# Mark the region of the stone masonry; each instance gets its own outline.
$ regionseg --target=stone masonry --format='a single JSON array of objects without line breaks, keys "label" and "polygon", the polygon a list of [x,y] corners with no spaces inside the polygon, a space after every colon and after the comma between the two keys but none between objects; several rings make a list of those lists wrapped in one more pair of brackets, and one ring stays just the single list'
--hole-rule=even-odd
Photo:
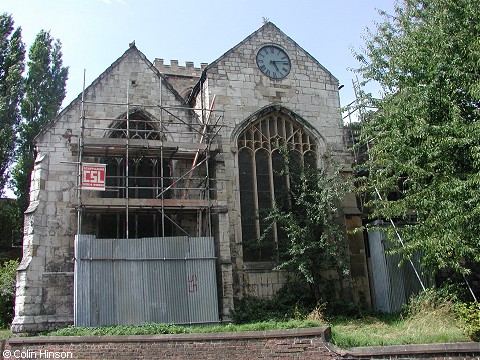
[{"label": "stone masonry", "polygon": [[[195,122],[195,115],[186,107],[209,107],[215,97],[214,109],[223,111],[223,124],[215,141],[220,151],[215,160],[213,169],[217,182],[216,205],[223,210],[214,214],[212,223],[217,253],[217,271],[220,317],[227,321],[235,298],[248,294],[270,298],[285,282],[285,274],[272,270],[272,264],[246,262],[243,258],[239,184],[238,137],[245,128],[266,112],[282,113],[305,125],[316,142],[318,165],[323,166],[324,157],[331,157],[348,168],[351,161],[345,147],[338,88],[338,80],[315,59],[272,23],[267,23],[212,63],[196,67],[188,61],[184,67],[172,60],[168,66],[159,58],[153,64],[133,45],[86,89],[83,109],[88,116],[100,118],[118,118],[125,115],[125,109],[111,104],[126,102],[128,92],[129,102],[147,107],[150,118],[169,120],[156,105],[161,97],[164,106],[179,106],[181,115],[188,122]],[[38,154],[32,174],[30,205],[25,214],[23,258],[18,270],[15,318],[12,326],[13,332],[37,332],[73,323],[74,235],[90,227],[88,223],[83,224],[83,229],[77,229],[76,155],[71,151],[82,133],[81,124],[82,104],[80,95],[36,137]],[[354,299],[370,302],[370,293],[363,240],[357,236],[345,235],[351,254],[351,279]],[[282,80],[272,79],[262,74],[255,61],[256,54],[265,44],[275,44],[287,52],[291,60],[291,72]],[[358,224],[360,219],[354,196],[349,196],[343,201],[340,221],[350,228]],[[91,120],[89,127],[84,129],[84,136],[102,138],[107,133],[100,121]],[[177,132],[168,133],[166,141],[198,143],[198,138],[193,138],[178,126]],[[88,162],[99,162],[94,156],[82,160]]]}]

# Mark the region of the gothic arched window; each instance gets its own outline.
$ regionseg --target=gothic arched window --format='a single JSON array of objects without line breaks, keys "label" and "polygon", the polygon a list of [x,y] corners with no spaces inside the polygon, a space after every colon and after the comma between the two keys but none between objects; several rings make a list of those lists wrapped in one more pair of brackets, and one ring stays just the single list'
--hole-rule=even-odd
[{"label": "gothic arched window", "polygon": [[[131,154],[127,157],[126,152],[104,157],[103,162],[107,164],[106,184],[108,189],[101,194],[103,198],[126,198],[128,193],[128,199],[156,199],[161,192],[172,183],[171,172],[171,159],[161,159],[158,154],[149,152]],[[128,224],[130,238],[158,236],[165,233],[170,235],[172,231],[170,224],[166,224],[166,229],[162,229],[161,215],[158,210],[152,209],[130,211],[127,222],[125,211],[121,211],[99,214],[98,223],[102,225],[98,227],[97,238],[121,238],[126,236],[126,224]],[[141,110],[137,110],[130,113],[127,122],[126,116],[117,120],[113,126],[108,131],[107,136],[111,138],[123,138],[147,140],[157,140],[161,138],[157,122]],[[167,191],[162,195],[167,199],[171,194]]]},{"label": "gothic arched window", "polygon": [[266,212],[274,206],[274,202],[280,207],[288,205],[282,202],[288,201],[284,195],[290,186],[290,178],[285,168],[285,163],[282,149],[288,149],[294,164],[301,164],[306,163],[312,166],[316,166],[317,144],[310,134],[295,121],[281,112],[272,112],[251,123],[238,137],[238,161],[239,171],[243,253],[245,261],[266,261],[274,259],[275,250],[279,247],[285,237],[281,228],[274,225],[262,242],[258,241],[269,225],[263,220]]},{"label": "gothic arched window", "polygon": [[[164,160],[162,170],[160,163],[160,157],[147,154],[140,156],[129,156],[128,160],[128,184],[127,182],[127,160],[126,153],[118,156],[108,156],[103,160],[107,165],[107,170],[106,185],[110,191],[103,192],[103,197],[113,198],[111,197],[126,198],[127,183],[128,185],[128,194],[129,198],[136,198],[155,199],[161,188],[168,182],[170,183],[170,162]],[[126,119],[122,119],[110,130],[109,137],[114,138],[126,138],[135,139],[156,140],[160,139],[160,133],[156,128],[157,125],[143,111],[135,111],[129,115],[128,124]],[[161,182],[162,171],[163,171],[163,185]]]}]

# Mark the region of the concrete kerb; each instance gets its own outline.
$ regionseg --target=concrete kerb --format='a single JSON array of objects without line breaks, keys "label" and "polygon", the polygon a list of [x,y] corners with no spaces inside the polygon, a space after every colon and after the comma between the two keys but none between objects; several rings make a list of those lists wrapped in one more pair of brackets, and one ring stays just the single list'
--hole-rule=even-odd
[{"label": "concrete kerb", "polygon": [[356,347],[345,350],[338,347],[328,342],[328,348],[343,358],[351,358],[358,359],[367,358],[369,359],[390,357],[394,358],[399,356],[403,358],[406,356],[423,356],[430,355],[435,356],[448,355],[476,356],[480,356],[480,342],[466,342],[462,343],[444,343],[422,344],[383,346]]}]

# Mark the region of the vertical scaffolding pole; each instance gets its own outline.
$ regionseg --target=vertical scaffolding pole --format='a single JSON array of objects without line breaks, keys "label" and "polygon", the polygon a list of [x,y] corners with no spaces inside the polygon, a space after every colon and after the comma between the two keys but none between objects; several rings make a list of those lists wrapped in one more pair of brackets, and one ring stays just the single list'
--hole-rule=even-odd
[{"label": "vertical scaffolding pole", "polygon": [[210,149],[211,139],[209,136],[207,139],[208,143],[206,149],[206,156],[208,160],[206,163],[206,193],[207,205],[206,214],[207,228],[207,232],[206,236],[210,237],[212,236],[211,205],[210,182]]},{"label": "vertical scaffolding pole", "polygon": [[126,203],[126,218],[125,222],[126,230],[126,239],[129,239],[129,139],[130,135],[129,106],[130,101],[129,97],[130,81],[127,81],[127,101],[126,105],[127,109],[126,120],[126,126],[127,130],[126,139],[126,148],[125,179],[126,191],[125,195]]},{"label": "vertical scaffolding pole", "polygon": [[164,189],[165,185],[164,172],[164,166],[163,139],[164,135],[163,130],[163,107],[162,88],[163,82],[161,76],[159,81],[160,86],[159,91],[160,113],[160,139],[161,143],[160,152],[160,170],[161,192],[161,217],[162,237],[165,237],[165,217],[164,196],[165,192]]},{"label": "vertical scaffolding pole", "polygon": [[81,99],[81,115],[80,119],[81,121],[81,127],[80,136],[78,140],[78,147],[77,182],[77,235],[81,234],[82,222],[82,217],[83,215],[81,198],[82,194],[82,190],[81,186],[82,182],[82,169],[83,153],[84,143],[85,121],[85,83],[86,71],[84,68],[83,81],[83,85]]},{"label": "vertical scaffolding pole", "polygon": [[[81,234],[83,213],[93,208],[100,214],[104,211],[117,215],[116,236],[128,239],[138,233],[139,219],[136,215],[136,209],[155,209],[155,236],[169,236],[170,223],[181,229],[175,218],[166,214],[171,207],[179,209],[178,220],[181,224],[182,214],[188,214],[189,221],[192,210],[197,211],[198,231],[202,236],[212,236],[212,209],[215,183],[213,168],[212,142],[217,133],[211,130],[218,124],[211,118],[215,95],[209,108],[207,102],[208,95],[206,87],[202,86],[200,96],[201,107],[177,106],[170,106],[163,89],[163,78],[159,78],[159,104],[149,105],[135,103],[135,98],[131,101],[132,82],[128,80],[126,87],[126,101],[98,102],[88,101],[85,96],[85,72],[80,111],[81,129],[78,141],[77,192],[77,231]],[[139,147],[138,139],[129,139],[136,133],[146,131],[135,127],[137,117],[131,115],[136,112],[135,106],[161,108],[157,124],[160,137],[158,142],[153,141],[157,153],[149,153],[148,141],[145,148],[146,156],[160,162],[160,169],[155,171],[155,187],[159,192],[155,198],[161,200],[153,205],[145,205],[139,200],[144,198],[137,193],[136,178],[141,179],[142,175],[137,173],[135,166]],[[117,184],[108,192],[118,191],[117,197],[120,202],[111,204],[107,201],[95,203],[82,199],[81,178],[81,163],[85,156],[102,157],[112,156],[120,159],[117,163],[117,174],[113,176]],[[122,119],[106,115],[99,117],[95,117],[97,105],[111,106],[118,110],[126,107],[126,116]],[[186,205],[182,205],[181,191],[187,192],[193,179],[193,172],[201,168],[201,181],[190,186],[199,193],[198,197],[192,192],[192,201],[185,201]],[[95,130],[103,130],[103,136],[123,139],[116,142],[91,142],[89,138],[101,134]],[[186,137],[190,133],[199,134],[201,146],[192,148],[191,140]],[[181,163],[176,172],[168,170],[169,159],[177,159]],[[110,125],[101,128],[96,121],[93,128],[88,126],[90,119],[109,121]],[[193,167],[184,171],[183,166],[189,159],[193,156]],[[174,157],[183,142],[188,144],[178,157]],[[173,146],[165,138],[170,132],[175,133],[172,137]],[[198,124],[190,122],[192,116],[202,121]],[[87,107],[94,114],[90,117],[85,115]],[[169,110],[176,108],[182,114],[175,114]],[[180,183],[183,179],[187,179],[183,189]],[[188,130],[184,130],[176,125],[188,126]],[[161,212],[162,219],[158,219],[158,212]],[[204,155],[200,154],[201,149],[205,148]],[[186,116],[188,120],[182,119],[178,116]],[[164,96],[167,103],[162,104]],[[131,183],[133,192],[129,192]],[[130,154],[133,158],[130,165]],[[178,119],[175,124],[172,119]],[[195,236],[191,232],[188,236]],[[120,220],[125,216],[124,222]],[[121,119],[121,125],[117,124]],[[110,197],[110,193],[104,197]],[[170,200],[172,193],[174,198]],[[196,200],[202,200],[196,204]],[[169,229],[165,228],[168,223]],[[158,226],[162,227],[160,232]]]}]

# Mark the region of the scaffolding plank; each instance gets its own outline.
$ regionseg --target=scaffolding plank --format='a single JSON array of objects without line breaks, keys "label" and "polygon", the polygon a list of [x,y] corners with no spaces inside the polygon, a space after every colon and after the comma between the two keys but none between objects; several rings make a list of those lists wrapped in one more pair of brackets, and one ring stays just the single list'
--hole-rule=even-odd
[{"label": "scaffolding plank", "polygon": [[[162,201],[163,203],[163,207],[167,209],[191,209],[195,210],[211,206],[217,206],[216,201],[210,201],[203,199],[128,199],[129,208],[162,208]],[[82,206],[86,208],[102,208],[106,209],[113,208],[126,208],[126,199],[122,198],[89,198],[87,199],[82,199]]]},{"label": "scaffolding plank", "polygon": [[[129,151],[132,156],[139,154],[150,156],[158,156],[162,150],[165,157],[173,156],[175,158],[194,158],[198,151],[203,151],[209,146],[206,144],[191,143],[183,142],[176,142],[155,140],[135,139],[129,139],[128,145]],[[125,154],[127,146],[127,140],[123,138],[86,138],[84,144],[83,155],[108,155],[112,156]],[[210,144],[210,151],[213,155],[218,152],[218,144]],[[78,144],[71,144],[71,150],[73,155],[78,154]]]},{"label": "scaffolding plank", "polygon": [[[128,139],[128,143],[129,147],[163,148],[165,149],[169,148],[176,149],[176,148],[183,149],[195,150],[200,149],[204,149],[208,146],[204,143],[200,144],[189,142],[177,142],[156,140],[144,139]],[[84,139],[84,147],[93,146],[122,147],[126,147],[127,143],[127,138],[88,138],[88,137]]]}]

